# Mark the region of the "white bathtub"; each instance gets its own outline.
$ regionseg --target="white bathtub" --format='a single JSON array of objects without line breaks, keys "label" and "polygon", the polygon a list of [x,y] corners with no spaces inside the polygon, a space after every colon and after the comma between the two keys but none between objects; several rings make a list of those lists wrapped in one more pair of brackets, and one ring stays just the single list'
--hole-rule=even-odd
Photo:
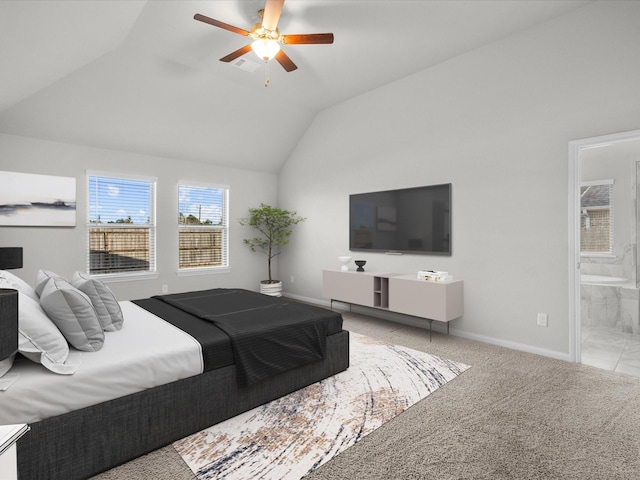
[{"label": "white bathtub", "polygon": [[624,278],[620,277],[606,276],[602,275],[582,274],[581,277],[581,284],[592,285],[600,285],[623,286],[628,286],[631,282],[631,280]]}]

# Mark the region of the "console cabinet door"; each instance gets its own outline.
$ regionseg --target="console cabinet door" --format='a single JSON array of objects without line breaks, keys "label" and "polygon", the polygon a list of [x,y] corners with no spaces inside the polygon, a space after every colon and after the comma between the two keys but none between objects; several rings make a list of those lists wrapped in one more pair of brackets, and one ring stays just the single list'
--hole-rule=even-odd
[{"label": "console cabinet door", "polygon": [[389,310],[400,313],[446,322],[459,317],[463,314],[463,281],[458,281],[443,283],[438,283],[419,280],[412,276],[398,276],[389,278]]},{"label": "console cabinet door", "polygon": [[339,301],[366,306],[374,307],[374,276],[366,272],[343,271],[323,270],[323,297]]}]

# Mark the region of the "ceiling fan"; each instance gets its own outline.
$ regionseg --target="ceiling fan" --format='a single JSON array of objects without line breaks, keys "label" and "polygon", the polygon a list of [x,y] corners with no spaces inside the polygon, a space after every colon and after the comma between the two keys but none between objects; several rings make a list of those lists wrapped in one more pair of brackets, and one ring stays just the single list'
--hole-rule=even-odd
[{"label": "ceiling fan", "polygon": [[273,58],[289,73],[298,67],[280,47],[280,45],[309,44],[332,44],[334,39],[333,33],[301,34],[280,34],[277,26],[285,0],[266,0],[264,9],[258,12],[263,21],[254,24],[250,31],[227,24],[201,14],[196,14],[193,19],[254,39],[251,43],[219,59],[223,62],[230,62],[252,50],[262,59],[267,62]]}]

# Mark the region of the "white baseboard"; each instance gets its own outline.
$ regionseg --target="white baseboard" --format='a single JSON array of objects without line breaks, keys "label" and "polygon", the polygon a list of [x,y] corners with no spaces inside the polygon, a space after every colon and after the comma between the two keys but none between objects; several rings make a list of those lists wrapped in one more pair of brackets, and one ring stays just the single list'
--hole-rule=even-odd
[{"label": "white baseboard", "polygon": [[325,306],[328,307],[330,306],[330,301],[325,299],[320,299],[307,297],[299,295],[293,294],[288,293],[283,291],[283,296],[289,298],[307,303]]},{"label": "white baseboard", "polygon": [[504,340],[482,335],[472,333],[456,329],[451,329],[450,334],[484,343],[503,347],[534,354],[565,361],[571,361],[569,353],[561,352],[556,351],[519,343]]},{"label": "white baseboard", "polygon": [[[509,341],[483,335],[472,333],[450,327],[449,334],[485,343],[552,358],[565,361],[571,361],[569,353],[561,352]],[[420,328],[429,329],[428,321],[423,321],[417,318],[405,316],[391,312],[387,312],[371,308],[334,301],[333,305],[345,309],[351,308],[351,311],[368,315]],[[329,307],[331,304],[330,300],[313,298],[292,294],[283,293],[283,296],[308,303]],[[433,331],[446,333],[446,327],[444,323],[440,322],[433,322]]]}]

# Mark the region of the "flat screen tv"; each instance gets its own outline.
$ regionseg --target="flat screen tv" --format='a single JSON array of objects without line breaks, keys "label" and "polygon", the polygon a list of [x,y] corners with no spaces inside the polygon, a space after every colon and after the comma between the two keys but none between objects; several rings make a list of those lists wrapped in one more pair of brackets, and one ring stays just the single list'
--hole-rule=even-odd
[{"label": "flat screen tv", "polygon": [[451,255],[452,203],[451,184],[435,185],[350,195],[350,238],[349,242],[350,250],[395,253],[408,253],[442,255]]}]

